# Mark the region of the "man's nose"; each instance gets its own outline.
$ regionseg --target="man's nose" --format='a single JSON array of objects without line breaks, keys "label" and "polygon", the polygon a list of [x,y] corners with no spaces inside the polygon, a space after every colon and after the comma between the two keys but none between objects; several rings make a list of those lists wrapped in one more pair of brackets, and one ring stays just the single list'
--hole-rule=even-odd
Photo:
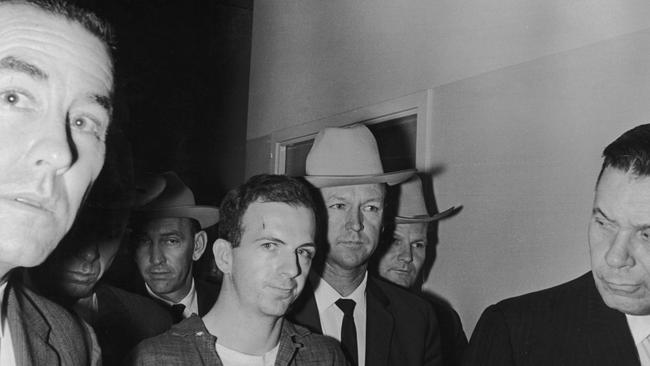
[{"label": "man's nose", "polygon": [[157,244],[152,244],[151,246],[150,259],[150,263],[156,265],[161,264],[166,262],[166,257],[165,259],[164,253]]},{"label": "man's nose", "polygon": [[55,116],[54,113],[46,117],[44,122],[35,127],[37,131],[30,147],[29,158],[31,163],[39,169],[54,171],[56,175],[61,175],[72,165],[77,153],[69,128],[67,117],[63,116]]},{"label": "man's nose", "polygon": [[358,232],[363,230],[364,226],[363,225],[363,215],[360,207],[356,207],[347,212],[346,218],[346,222],[345,227],[346,229]]},{"label": "man's nose", "polygon": [[634,258],[631,256],[629,244],[630,244],[631,234],[626,231],[619,230],[605,255],[606,263],[610,266],[615,268],[630,267],[635,264]]},{"label": "man's nose", "polygon": [[82,248],[76,253],[77,257],[78,257],[86,262],[91,263],[98,259],[100,255],[98,250],[97,245],[92,244],[86,246]]},{"label": "man's nose", "polygon": [[301,267],[300,269],[298,254],[293,252],[292,254],[283,256],[280,262],[280,273],[285,276],[289,278],[294,278],[298,276],[301,272]]},{"label": "man's nose", "polygon": [[409,263],[412,262],[413,258],[412,246],[407,243],[400,243],[399,245],[398,260],[399,260],[405,263]]}]

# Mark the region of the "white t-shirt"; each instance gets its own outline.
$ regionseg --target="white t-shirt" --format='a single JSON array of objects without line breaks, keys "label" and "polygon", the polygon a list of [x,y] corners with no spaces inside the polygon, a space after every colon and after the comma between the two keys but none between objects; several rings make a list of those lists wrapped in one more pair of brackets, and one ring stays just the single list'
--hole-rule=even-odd
[{"label": "white t-shirt", "polygon": [[263,355],[251,355],[242,353],[223,346],[216,342],[215,344],[217,352],[224,366],[274,366],[279,347],[279,343],[272,349],[267,352]]}]

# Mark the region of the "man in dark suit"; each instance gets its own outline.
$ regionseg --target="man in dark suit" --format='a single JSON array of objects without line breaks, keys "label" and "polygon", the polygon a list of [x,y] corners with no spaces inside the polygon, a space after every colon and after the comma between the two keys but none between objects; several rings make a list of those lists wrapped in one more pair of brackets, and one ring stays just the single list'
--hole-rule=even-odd
[{"label": "man in dark suit", "polygon": [[392,185],[403,181],[413,174],[413,170],[384,173],[376,142],[368,128],[360,124],[346,128],[327,128],[318,134],[308,155],[306,163],[307,180],[319,190],[317,194],[321,199],[326,213],[324,245],[327,249],[324,261],[313,271],[310,282],[292,310],[291,319],[297,323],[340,340],[349,362],[354,365],[440,365],[441,361],[438,324],[433,309],[429,303],[404,289],[367,275],[368,260],[378,245],[382,222],[386,184]]},{"label": "man in dark suit", "polygon": [[85,365],[97,363],[100,352],[87,325],[57,305],[33,293],[12,277],[17,267],[32,267],[41,263],[52,251],[71,226],[83,198],[102,168],[107,134],[111,120],[113,85],[113,65],[111,55],[111,33],[107,26],[92,14],[61,2],[17,1],[0,1],[0,310],[0,364],[37,365]]},{"label": "man in dark suit", "polygon": [[313,200],[307,186],[294,178],[277,175],[261,175],[250,178],[248,182],[228,193],[221,206],[222,219],[219,227],[219,238],[212,247],[217,266],[224,273],[221,292],[214,306],[202,319],[194,315],[178,324],[162,335],[142,342],[134,351],[129,364],[158,366],[163,365],[345,365],[345,359],[337,342],[333,339],[313,333],[284,319],[285,312],[300,293],[305,284],[316,249],[315,239],[316,225]]},{"label": "man in dark suit", "polygon": [[188,317],[192,314],[205,315],[215,302],[219,292],[219,286],[193,278],[193,263],[201,257],[206,248],[208,234],[202,229],[214,225],[219,219],[219,212],[216,207],[196,205],[193,193],[174,172],[167,172],[162,174],[145,179],[138,183],[138,199],[140,206],[135,209],[132,227],[135,250],[135,258],[138,269],[143,281],[137,285],[136,291],[151,297],[167,307],[176,322]]},{"label": "man in dark suit", "polygon": [[83,206],[72,228],[44,263],[27,271],[28,282],[40,293],[81,316],[95,330],[102,353],[103,366],[118,365],[132,348],[142,340],[162,333],[172,326],[171,315],[161,306],[149,298],[128,292],[101,282],[119,250],[134,201],[135,191],[130,146],[121,135],[114,132],[112,142],[107,149],[105,165]]},{"label": "man in dark suit", "polygon": [[434,243],[430,243],[430,232],[431,224],[448,217],[458,212],[460,208],[453,207],[433,215],[428,214],[426,206],[420,177],[414,175],[411,179],[394,187],[398,191],[396,197],[397,208],[395,216],[385,218],[386,227],[383,242],[373,256],[371,270],[386,280],[406,288],[430,301],[433,306],[439,322],[443,363],[448,366],[460,365],[461,359],[468,342],[459,316],[447,301],[433,294],[422,291],[422,284],[425,278],[423,269],[428,255],[434,254],[435,247]]},{"label": "man in dark suit", "polygon": [[505,300],[486,309],[482,315],[472,336],[464,363],[470,365],[650,365],[650,232],[650,124],[638,126],[626,132],[604,149],[604,160],[597,180],[595,196],[588,233],[592,271],[576,279],[553,288]]}]

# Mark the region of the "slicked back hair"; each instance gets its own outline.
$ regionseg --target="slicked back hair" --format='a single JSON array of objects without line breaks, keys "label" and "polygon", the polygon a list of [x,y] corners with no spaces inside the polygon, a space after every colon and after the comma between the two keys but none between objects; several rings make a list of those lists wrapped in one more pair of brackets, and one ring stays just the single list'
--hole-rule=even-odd
[{"label": "slicked back hair", "polygon": [[650,124],[644,124],[635,127],[624,133],[604,149],[603,154],[603,163],[598,178],[597,183],[598,183],[605,169],[609,167],[626,172],[638,177],[650,176]]},{"label": "slicked back hair", "polygon": [[18,5],[22,4],[29,5],[42,10],[47,13],[62,17],[70,21],[80,24],[89,32],[95,36],[104,43],[111,58],[111,63],[113,63],[113,57],[116,45],[116,38],[113,30],[109,23],[99,17],[91,11],[74,4],[69,1],[63,0],[0,0],[0,5],[9,4],[14,4]]},{"label": "slicked back hair", "polygon": [[306,183],[294,178],[283,175],[260,174],[252,177],[245,183],[230,191],[220,205],[219,238],[229,241],[234,248],[240,244],[241,237],[243,232],[242,219],[250,204],[256,202],[273,202],[284,203],[294,207],[304,207],[310,209],[316,216],[314,200]]}]

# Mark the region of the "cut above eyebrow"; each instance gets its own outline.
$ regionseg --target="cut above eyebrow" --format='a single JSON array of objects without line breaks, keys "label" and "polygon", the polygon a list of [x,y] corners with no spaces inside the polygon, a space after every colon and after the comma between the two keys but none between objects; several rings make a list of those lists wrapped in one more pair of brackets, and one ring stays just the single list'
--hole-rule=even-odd
[{"label": "cut above eyebrow", "polygon": [[36,66],[28,62],[16,57],[12,56],[8,56],[0,59],[0,70],[9,70],[23,73],[35,79],[40,81],[47,80],[49,76],[42,70]]}]

